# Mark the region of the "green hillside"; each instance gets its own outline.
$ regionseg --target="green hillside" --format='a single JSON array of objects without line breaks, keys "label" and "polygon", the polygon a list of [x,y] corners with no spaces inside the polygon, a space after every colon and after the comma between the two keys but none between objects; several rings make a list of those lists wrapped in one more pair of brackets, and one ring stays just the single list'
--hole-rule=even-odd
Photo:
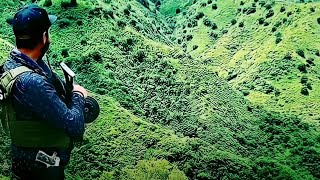
[{"label": "green hillside", "polygon": [[[248,100],[267,109],[279,112],[292,113],[300,117],[307,122],[319,124],[320,97],[319,92],[319,49],[319,35],[320,26],[317,19],[320,17],[319,2],[299,3],[288,1],[275,2],[271,1],[238,1],[226,0],[224,1],[198,1],[173,18],[177,20],[177,28],[172,37],[185,48],[186,52],[190,53],[199,63],[204,65],[212,71],[217,73],[231,83],[233,87],[242,91]],[[163,8],[167,15],[173,14],[165,10],[171,5],[166,1]],[[304,78],[306,82],[300,82]],[[195,51],[194,46],[198,47]]]},{"label": "green hillside", "polygon": [[[272,3],[268,1],[236,1],[232,0],[216,1],[187,1],[99,0],[95,1],[79,0],[77,7],[68,7],[67,1],[53,0],[51,6],[47,0],[43,0],[38,3],[45,6],[49,12],[59,16],[58,23],[51,28],[51,50],[48,55],[53,67],[58,71],[58,64],[64,60],[77,74],[77,82],[90,90],[99,101],[102,109],[98,120],[87,126],[84,141],[76,145],[67,169],[67,179],[262,179],[320,179],[320,133],[318,128],[320,100],[317,91],[319,84],[319,51],[318,39],[320,26],[317,22],[320,9],[319,3],[294,3],[289,1]],[[4,62],[14,42],[14,36],[6,22],[25,1],[1,2],[0,11],[3,15],[0,19],[0,57]],[[8,178],[10,170],[9,139],[1,131],[0,152],[0,174]],[[273,9],[274,15],[259,22],[259,18],[266,16]],[[302,95],[301,90],[304,86],[309,89],[309,95]],[[305,57],[301,57],[299,49],[303,50]],[[280,42],[276,43],[276,38],[281,38]],[[287,12],[293,13],[288,17]]]}]

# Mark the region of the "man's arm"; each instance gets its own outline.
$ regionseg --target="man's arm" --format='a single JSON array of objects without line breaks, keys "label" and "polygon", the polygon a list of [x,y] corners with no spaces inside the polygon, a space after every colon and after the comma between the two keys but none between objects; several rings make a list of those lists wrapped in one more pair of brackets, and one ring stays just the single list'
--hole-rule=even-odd
[{"label": "man's arm", "polygon": [[66,132],[71,138],[78,138],[83,136],[84,132],[84,116],[83,111],[85,102],[83,96],[78,93],[73,93],[72,97],[72,101],[68,105],[63,102],[58,95],[53,85],[48,82],[44,77],[40,75],[35,73],[23,75],[15,82],[15,87],[18,97],[14,97],[32,111],[36,113],[41,117],[46,120],[54,126],[58,128],[63,128]]}]

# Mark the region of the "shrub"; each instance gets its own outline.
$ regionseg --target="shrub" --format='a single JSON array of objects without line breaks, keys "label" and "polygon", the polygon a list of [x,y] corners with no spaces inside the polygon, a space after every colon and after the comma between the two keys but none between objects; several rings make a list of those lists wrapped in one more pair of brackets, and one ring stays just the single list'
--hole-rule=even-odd
[{"label": "shrub", "polygon": [[272,28],[272,32],[275,32],[277,29],[277,27],[273,26]]},{"label": "shrub", "polygon": [[193,47],[193,51],[194,50],[198,49],[198,45],[194,45]]},{"label": "shrub", "polygon": [[291,60],[292,58],[291,54],[290,53],[286,53],[286,54],[283,59],[287,60]]},{"label": "shrub", "polygon": [[265,5],[267,3],[263,0],[259,2],[259,4],[261,7]]},{"label": "shrub", "polygon": [[77,20],[76,23],[78,26],[82,26],[83,25],[83,21],[81,20]]},{"label": "shrub", "polygon": [[296,52],[298,55],[304,58],[305,58],[305,54],[303,50],[302,49],[298,49]]},{"label": "shrub", "polygon": [[139,61],[137,62],[143,62],[146,57],[146,55],[144,51],[140,50],[138,50],[134,56],[135,59]]},{"label": "shrub", "polygon": [[207,3],[210,4],[212,3],[212,0],[208,0]]},{"label": "shrub", "polygon": [[110,18],[114,19],[114,14],[112,10],[105,10],[104,13],[104,17],[106,18],[110,17]]},{"label": "shrub", "polygon": [[280,43],[282,40],[282,38],[280,37],[276,37],[276,44]]},{"label": "shrub", "polygon": [[312,90],[312,83],[310,82],[309,81],[306,85],[306,87],[310,90]]},{"label": "shrub", "polygon": [[268,10],[270,10],[272,7],[272,5],[270,4],[266,4],[264,7]]},{"label": "shrub", "polygon": [[247,15],[252,14],[256,12],[256,7],[250,7],[247,11],[246,13]]},{"label": "shrub", "polygon": [[313,7],[311,7],[310,10],[311,12],[315,12],[315,8]]},{"label": "shrub", "polygon": [[205,26],[211,27],[212,26],[212,22],[207,18],[204,18],[203,22]]},{"label": "shrub", "polygon": [[212,4],[212,9],[215,10],[218,8],[217,4]]},{"label": "shrub", "polygon": [[301,90],[301,94],[304,95],[308,96],[309,94],[308,88],[305,86],[303,86]]},{"label": "shrub", "polygon": [[315,51],[315,55],[318,56],[320,56],[320,52],[317,48]]},{"label": "shrub", "polygon": [[240,1],[240,6],[243,6],[244,4],[244,2],[242,1]]},{"label": "shrub", "polygon": [[271,8],[266,15],[266,18],[269,18],[273,16],[274,14],[274,12]]},{"label": "shrub", "polygon": [[181,12],[180,8],[177,8],[176,10],[176,14],[179,14]]},{"label": "shrub", "polygon": [[223,29],[222,32],[222,34],[224,34],[228,33],[228,29]]},{"label": "shrub", "polygon": [[312,66],[316,65],[314,63],[314,59],[313,58],[309,58],[306,62],[311,66]]},{"label": "shrub", "polygon": [[204,17],[204,13],[202,12],[198,12],[198,13],[195,17],[195,19],[199,20],[200,19]]},{"label": "shrub", "polygon": [[303,75],[300,81],[302,85],[303,84],[306,84],[308,81],[308,77],[305,75]]},{"label": "shrub", "polygon": [[238,22],[234,19],[232,19],[231,22],[232,25],[236,24]]},{"label": "shrub", "polygon": [[130,16],[130,12],[131,13],[129,9],[127,8],[123,10],[123,11],[126,16]]},{"label": "shrub", "polygon": [[193,37],[190,33],[188,36],[187,34],[186,40],[189,41],[193,39]]},{"label": "shrub", "polygon": [[258,21],[260,25],[264,24],[265,19],[261,17],[261,18],[258,19]]},{"label": "shrub", "polygon": [[306,65],[302,63],[298,65],[298,70],[303,73],[307,73]]},{"label": "shrub", "polygon": [[208,35],[214,39],[216,39],[218,36],[218,34],[214,32],[212,32]]},{"label": "shrub", "polygon": [[280,9],[280,12],[285,12],[286,9],[283,5]]},{"label": "shrub", "polygon": [[125,27],[126,25],[126,23],[122,20],[118,20],[117,23],[117,25],[121,28]]},{"label": "shrub", "polygon": [[212,23],[211,28],[212,30],[216,30],[218,27],[216,23]]},{"label": "shrub", "polygon": [[201,5],[202,7],[206,7],[207,4],[204,2],[202,2]]},{"label": "shrub", "polygon": [[269,26],[270,23],[266,21],[264,22],[264,26]]},{"label": "shrub", "polygon": [[318,24],[320,24],[320,17],[318,18],[317,19]]},{"label": "shrub", "polygon": [[71,23],[72,22],[68,19],[64,18],[58,21],[58,25],[60,28],[64,28],[68,27]]},{"label": "shrub", "polygon": [[287,14],[287,18],[288,17],[292,15],[292,12],[288,12]]},{"label": "shrub", "polygon": [[45,0],[43,6],[46,7],[52,6],[52,0]]},{"label": "shrub", "polygon": [[62,57],[66,58],[69,57],[68,49],[63,49],[61,52]]},{"label": "shrub", "polygon": [[244,27],[244,22],[240,22],[239,25],[239,27]]}]

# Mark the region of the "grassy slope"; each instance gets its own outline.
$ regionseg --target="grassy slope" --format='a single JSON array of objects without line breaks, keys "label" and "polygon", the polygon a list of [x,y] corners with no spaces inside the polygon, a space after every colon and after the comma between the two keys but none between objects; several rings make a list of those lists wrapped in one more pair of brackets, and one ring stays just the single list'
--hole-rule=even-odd
[{"label": "grassy slope", "polygon": [[[271,18],[264,18],[269,10],[255,2],[257,8],[255,13],[248,15],[245,13],[237,13],[239,7],[242,9],[252,7],[253,1],[245,1],[244,5],[240,7],[240,1],[235,1],[227,0],[214,2],[218,5],[218,10],[212,10],[211,5],[201,6],[201,2],[208,2],[206,1],[200,1],[190,7],[186,12],[189,16],[184,16],[181,14],[177,16],[177,24],[184,24],[194,17],[197,12],[203,12],[206,16],[218,25],[218,29],[214,31],[204,25],[200,19],[197,27],[191,29],[187,28],[187,34],[193,34],[193,39],[187,43],[188,47],[187,51],[213,71],[226,78],[231,74],[237,73],[237,77],[230,81],[235,87],[241,90],[246,89],[250,90],[250,94],[247,98],[255,104],[263,106],[267,109],[282,112],[289,112],[300,116],[306,121],[315,123],[319,122],[319,110],[320,105],[319,92],[319,77],[317,73],[319,69],[319,57],[314,54],[314,50],[319,50],[319,25],[316,20],[320,16],[319,3],[286,3],[276,2],[272,7],[274,14]],[[300,80],[303,74],[296,67],[302,63],[306,64],[306,60],[310,58],[314,58],[315,66],[307,68],[308,73],[306,74],[312,84],[312,90],[309,90],[309,96],[305,96],[300,93],[302,86]],[[280,95],[276,97],[272,94],[264,93],[255,81],[259,77],[264,83],[269,84],[279,91]],[[178,37],[182,37],[186,34],[182,33],[183,27],[178,25],[178,29],[175,32]],[[282,41],[276,45],[275,41],[277,32],[282,34]],[[219,39],[213,40],[209,35],[211,31],[219,34]],[[285,62],[284,57],[287,53],[291,53],[292,59],[290,62]],[[269,25],[259,25],[258,20],[262,16]],[[305,52],[305,58],[300,57],[296,52],[299,48]],[[272,28],[279,22],[281,22],[275,32],[272,32]],[[192,51],[193,44],[199,46],[198,50]],[[233,18],[238,22],[232,26],[230,23]],[[244,27],[238,27],[240,22],[244,22]],[[228,33],[223,34],[222,29],[228,29]],[[280,12],[282,5],[287,10]],[[316,11],[311,12],[312,6]],[[282,24],[283,19],[288,20]],[[293,14],[288,16],[288,11]],[[272,1],[266,1],[268,5]]]},{"label": "grassy slope", "polygon": [[[72,160],[68,169],[69,176],[74,175],[85,179],[100,178],[104,179],[121,178],[128,179],[127,176],[139,174],[141,164],[159,164],[160,168],[155,165],[156,169],[165,169],[164,177],[173,176],[172,168],[166,168],[167,164],[156,159],[165,159],[171,162],[171,166],[177,165],[190,179],[231,178],[262,178],[266,172],[270,176],[285,176],[293,178],[310,178],[319,174],[310,167],[317,167],[307,157],[313,157],[316,161],[319,148],[317,139],[309,134],[318,132],[310,128],[310,133],[306,133],[300,128],[305,126],[297,120],[297,127],[286,127],[287,123],[277,118],[264,118],[256,117],[249,103],[244,100],[241,95],[230,88],[227,83],[216,75],[211,69],[185,54],[181,52],[179,47],[168,46],[169,42],[163,36],[163,32],[168,32],[167,23],[160,20],[156,24],[152,14],[135,1],[124,2],[119,0],[108,4],[98,1],[95,6],[80,1],[80,5],[76,8],[63,10],[59,7],[59,1],[54,1],[54,6],[48,9],[71,22],[69,26],[62,28],[54,26],[52,30],[52,51],[49,55],[55,66],[64,59],[79,74],[78,81],[97,93],[102,105],[102,114],[97,122],[89,126],[85,141],[75,149]],[[141,26],[128,25],[124,27],[119,26],[119,21],[130,22],[134,18]],[[134,12],[128,17],[124,16],[122,12],[129,2]],[[9,31],[1,33],[1,37],[12,41]],[[115,18],[106,17],[106,8],[114,12]],[[66,58],[61,55],[62,50],[67,50],[70,57]],[[303,145],[303,138],[311,139],[308,145]],[[144,159],[151,161],[146,163],[142,161],[136,166],[139,160]],[[78,19],[82,19],[83,25],[77,24]],[[303,148],[298,151],[292,147]],[[288,162],[284,160],[289,153]],[[227,24],[227,20],[219,25]],[[277,131],[277,135],[273,135],[273,131]],[[87,14],[93,14],[90,19]],[[73,17],[77,13],[77,20]],[[305,151],[309,153],[297,154]],[[292,122],[290,117],[287,122]],[[298,136],[303,132],[303,137]],[[10,10],[3,8],[6,12]]]}]

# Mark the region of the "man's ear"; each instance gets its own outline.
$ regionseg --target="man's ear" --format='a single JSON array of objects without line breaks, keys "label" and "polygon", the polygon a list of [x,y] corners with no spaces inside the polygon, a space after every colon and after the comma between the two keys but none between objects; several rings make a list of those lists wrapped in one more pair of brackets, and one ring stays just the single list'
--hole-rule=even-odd
[{"label": "man's ear", "polygon": [[47,40],[48,41],[46,33],[48,32],[44,32],[43,35],[43,44],[46,44]]}]

